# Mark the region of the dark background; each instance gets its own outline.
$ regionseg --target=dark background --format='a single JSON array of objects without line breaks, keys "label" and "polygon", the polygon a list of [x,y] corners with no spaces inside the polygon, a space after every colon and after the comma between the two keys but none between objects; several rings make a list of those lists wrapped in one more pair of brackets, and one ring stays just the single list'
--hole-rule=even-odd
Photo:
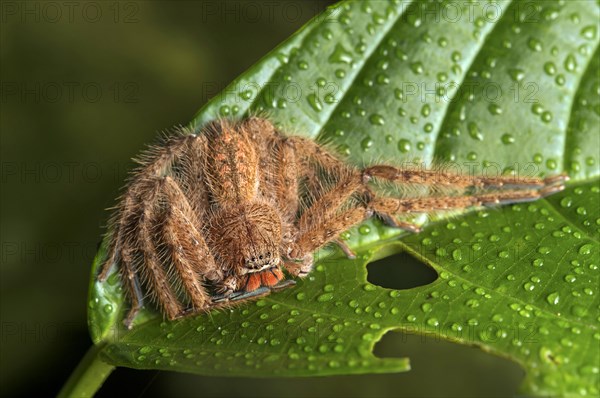
[{"label": "dark background", "polygon": [[[3,396],[54,395],[91,344],[86,327],[86,302],[90,266],[107,218],[106,208],[112,206],[131,164],[129,159],[155,137],[157,131],[188,122],[196,111],[213,95],[332,2],[310,0],[280,1],[248,1],[46,2],[1,1],[1,192],[1,392]],[[238,379],[205,377],[165,372],[117,369],[102,388],[98,396],[120,394],[134,396],[347,396],[502,396],[514,394],[523,374],[517,365],[473,349],[423,337],[389,333],[375,349],[380,356],[411,356],[413,372],[402,374],[293,379]],[[432,281],[432,271],[402,255],[369,267],[371,281],[401,279],[405,288]]]}]

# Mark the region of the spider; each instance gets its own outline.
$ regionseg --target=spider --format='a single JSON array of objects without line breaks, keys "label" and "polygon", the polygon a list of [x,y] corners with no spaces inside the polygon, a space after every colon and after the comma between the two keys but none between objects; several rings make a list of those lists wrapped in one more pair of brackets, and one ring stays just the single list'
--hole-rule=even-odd
[{"label": "spider", "polygon": [[[563,189],[567,176],[560,175],[544,179],[530,178],[470,176],[425,169],[406,169],[384,164],[359,168],[348,164],[322,146],[306,138],[285,135],[265,118],[250,117],[240,121],[222,120],[209,123],[199,135],[183,129],[150,148],[137,160],[139,167],[132,173],[109,225],[110,234],[108,255],[97,278],[104,282],[113,266],[117,264],[131,307],[123,322],[129,328],[143,304],[145,296],[149,296],[169,320],[191,313],[203,312],[252,299],[294,285],[293,280],[286,280],[283,270],[293,277],[305,277],[313,267],[313,252],[329,243],[336,243],[350,258],[354,254],[338,237],[342,232],[374,215],[392,226],[414,232],[420,231],[417,225],[398,220],[397,216],[535,200]],[[428,190],[426,196],[412,197],[375,194],[372,181],[384,181],[401,186],[423,186]]]}]

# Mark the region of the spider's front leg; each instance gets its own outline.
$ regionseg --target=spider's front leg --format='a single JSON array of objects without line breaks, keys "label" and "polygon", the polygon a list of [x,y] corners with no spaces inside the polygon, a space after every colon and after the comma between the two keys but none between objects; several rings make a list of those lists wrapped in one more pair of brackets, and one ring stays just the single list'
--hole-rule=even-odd
[{"label": "spider's front leg", "polygon": [[[141,167],[134,173],[116,214],[112,221],[112,232],[108,257],[97,279],[104,281],[113,265],[119,265],[125,292],[131,301],[131,307],[123,323],[130,329],[133,320],[142,306],[143,293],[138,281],[142,281],[145,292],[154,299],[168,319],[178,318],[186,312],[185,307],[192,306],[190,311],[207,310],[210,305],[210,298],[202,284],[203,280],[218,280],[222,278],[222,272],[215,264],[204,238],[198,229],[199,223],[198,198],[190,189],[198,186],[195,178],[190,178],[182,183],[181,178],[168,176],[174,163],[189,169],[190,154],[200,153],[205,141],[202,137],[191,135],[177,135],[168,139],[163,146],[150,149],[139,160]],[[181,173],[185,176],[196,176],[191,173]],[[188,198],[194,199],[192,207]]]},{"label": "spider's front leg", "polygon": [[182,311],[182,307],[173,291],[169,285],[169,278],[161,263],[156,240],[154,239],[156,222],[159,217],[158,210],[158,200],[162,186],[162,179],[153,177],[140,180],[131,186],[124,199],[119,219],[116,224],[117,228],[111,240],[111,251],[98,278],[101,282],[107,277],[110,267],[117,262],[121,263],[120,271],[123,277],[125,291],[131,301],[131,307],[125,318],[124,323],[127,328],[131,328],[133,320],[143,305],[143,298],[138,280],[144,281],[153,297],[159,302],[165,314],[171,319],[175,317]]}]

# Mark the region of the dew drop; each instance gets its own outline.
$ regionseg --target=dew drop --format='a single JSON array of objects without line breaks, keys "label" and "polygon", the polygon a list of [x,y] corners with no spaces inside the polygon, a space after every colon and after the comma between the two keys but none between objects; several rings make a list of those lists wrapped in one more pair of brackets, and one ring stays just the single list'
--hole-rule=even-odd
[{"label": "dew drop", "polygon": [[455,249],[452,253],[452,257],[455,261],[459,261],[462,260],[462,253],[460,249]]},{"label": "dew drop", "polygon": [[525,76],[524,70],[516,68],[518,69],[510,69],[509,68],[508,73],[511,79],[515,82],[520,82]]},{"label": "dew drop", "polygon": [[543,247],[539,247],[537,251],[541,254],[548,254],[552,251],[551,250],[549,247],[541,246]]},{"label": "dew drop", "polygon": [[529,282],[528,282],[523,285],[524,290],[529,291],[531,291],[535,289],[535,285],[533,283]]},{"label": "dew drop", "polygon": [[374,125],[383,125],[385,124],[385,120],[383,116],[379,114],[373,114],[369,117],[369,121]]},{"label": "dew drop", "polygon": [[475,299],[470,299],[465,302],[465,305],[470,308],[475,308],[479,307],[479,301]]},{"label": "dew drop", "polygon": [[527,44],[530,49],[537,52],[541,52],[543,48],[542,45],[542,43],[538,40],[534,38],[530,38]]},{"label": "dew drop", "polygon": [[547,75],[552,76],[556,73],[557,69],[555,64],[554,63],[549,61],[544,64],[544,70]]},{"label": "dew drop", "polygon": [[423,64],[419,61],[417,61],[410,64],[410,67],[414,74],[422,74],[424,71]]},{"label": "dew drop", "polygon": [[581,246],[579,250],[579,254],[583,255],[587,255],[590,254],[593,248],[593,245],[591,244],[583,244],[585,245]]},{"label": "dew drop", "polygon": [[481,141],[483,140],[483,136],[478,127],[476,123],[472,122],[470,122],[467,127],[468,127],[468,131],[470,136],[474,139]]},{"label": "dew drop", "polygon": [[595,25],[591,25],[584,27],[581,31],[581,36],[585,38],[590,40],[594,40],[596,37],[597,33],[597,29]]},{"label": "dew drop", "polygon": [[421,108],[421,115],[424,117],[428,117],[430,114],[431,110],[430,105],[426,104]]},{"label": "dew drop", "polygon": [[316,111],[318,112],[322,110],[322,104],[319,98],[313,93],[312,93],[307,96],[307,100],[312,108]]},{"label": "dew drop", "polygon": [[319,296],[318,295],[317,301],[322,302],[327,302],[332,300],[333,298],[333,293],[326,293]]},{"label": "dew drop", "polygon": [[226,116],[230,114],[230,107],[228,105],[224,105],[219,108],[219,114],[222,116]]},{"label": "dew drop", "polygon": [[338,43],[335,47],[333,53],[329,57],[329,62],[333,63],[337,63],[352,64],[353,60],[351,52],[346,49],[345,47]]},{"label": "dew drop", "polygon": [[371,228],[367,225],[361,225],[358,230],[361,235],[367,235],[371,232]]},{"label": "dew drop", "polygon": [[548,111],[546,111],[541,114],[541,118],[542,122],[547,123],[549,123],[551,120],[552,122],[553,117],[552,113]]},{"label": "dew drop", "polygon": [[498,115],[502,114],[503,111],[501,107],[497,104],[491,104],[488,106],[488,110],[490,114],[494,115]]},{"label": "dew drop", "polygon": [[398,143],[398,148],[400,152],[405,153],[409,152],[411,149],[411,144],[409,140],[405,139],[400,139]]},{"label": "dew drop", "polygon": [[325,103],[329,104],[333,104],[338,102],[338,101],[335,96],[336,95],[330,94],[326,94],[324,98]]},{"label": "dew drop", "polygon": [[363,286],[363,290],[368,291],[374,291],[376,290],[376,286],[371,284],[366,284]]},{"label": "dew drop", "polygon": [[506,145],[512,144],[515,142],[515,138],[510,134],[506,133],[502,135],[501,139],[502,143]]},{"label": "dew drop", "polygon": [[240,97],[245,100],[248,100],[252,98],[252,91],[250,90],[245,90],[240,93]]},{"label": "dew drop", "polygon": [[373,144],[373,140],[369,137],[365,137],[361,142],[361,148],[365,151],[369,149]]},{"label": "dew drop", "polygon": [[562,345],[566,347],[572,347],[573,345],[572,341],[566,338],[562,338],[560,342],[561,344]]},{"label": "dew drop", "polygon": [[575,57],[571,54],[569,54],[566,58],[564,62],[564,66],[566,70],[570,72],[574,72],[576,70],[577,66],[577,62]]}]

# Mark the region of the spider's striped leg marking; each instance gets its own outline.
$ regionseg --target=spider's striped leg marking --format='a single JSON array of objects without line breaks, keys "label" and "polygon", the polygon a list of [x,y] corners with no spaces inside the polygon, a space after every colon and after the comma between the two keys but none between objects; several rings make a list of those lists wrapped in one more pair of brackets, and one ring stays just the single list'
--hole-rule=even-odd
[{"label": "spider's striped leg marking", "polygon": [[562,184],[569,179],[566,175],[560,175],[542,179],[530,177],[510,176],[504,176],[492,177],[477,175],[470,175],[447,172],[442,170],[400,168],[388,165],[375,165],[366,168],[364,171],[366,178],[379,178],[398,183],[413,184],[465,189],[471,187],[484,190],[493,189],[511,190],[530,189],[540,189],[549,185]]},{"label": "spider's striped leg marking", "polygon": [[391,214],[421,213],[425,213],[438,210],[449,210],[473,207],[490,206],[494,206],[512,203],[528,202],[537,200],[548,194],[553,193],[561,189],[561,187],[553,187],[548,193],[543,190],[526,190],[502,191],[470,196],[449,196],[414,198],[376,198],[372,201],[372,205],[375,211]]}]

